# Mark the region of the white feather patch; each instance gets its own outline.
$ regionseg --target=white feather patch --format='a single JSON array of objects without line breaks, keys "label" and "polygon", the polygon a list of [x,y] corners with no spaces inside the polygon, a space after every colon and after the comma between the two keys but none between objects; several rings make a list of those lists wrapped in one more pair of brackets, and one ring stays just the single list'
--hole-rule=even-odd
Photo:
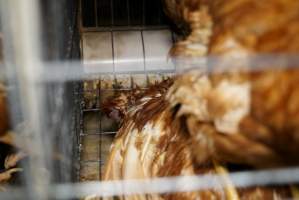
[{"label": "white feather patch", "polygon": [[243,118],[249,113],[250,109],[250,84],[248,83],[235,83],[226,81],[222,81],[217,87],[215,91],[216,92],[221,95],[222,101],[223,99],[225,104],[226,103],[231,106],[230,107],[223,115],[214,119],[214,122],[217,130],[224,133],[232,134],[237,132],[238,130],[239,124],[242,119]]}]

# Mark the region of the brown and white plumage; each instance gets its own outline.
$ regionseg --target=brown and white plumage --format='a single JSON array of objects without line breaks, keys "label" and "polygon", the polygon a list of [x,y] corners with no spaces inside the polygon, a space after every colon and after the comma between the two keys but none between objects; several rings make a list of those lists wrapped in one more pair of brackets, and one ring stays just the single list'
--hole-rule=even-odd
[{"label": "brown and white plumage", "polygon": [[163,0],[165,5],[165,9],[166,13],[169,17],[179,28],[183,29],[183,32],[186,32],[187,34],[183,40],[177,42],[172,48],[169,54],[174,57],[179,57],[190,56],[194,57],[198,56],[202,56],[206,54],[208,50],[207,46],[212,32],[212,21],[211,17],[208,12],[208,7],[203,4],[201,0]]},{"label": "brown and white plumage", "polygon": [[[174,111],[169,107],[169,103],[165,97],[168,89],[172,84],[172,80],[167,80],[147,90],[141,98],[137,98],[133,107],[127,109],[125,117],[121,127],[117,134],[111,150],[110,156],[105,167],[105,173],[104,180],[121,180],[144,179],[159,177],[177,176],[186,175],[195,175],[197,172],[193,165],[192,149],[190,147],[190,140],[183,124],[179,122],[179,118],[175,119]],[[124,199],[197,199],[199,196],[204,197],[225,197],[223,190],[218,191],[210,190],[211,191],[181,193],[169,194],[162,196],[156,194],[140,195],[132,195],[128,197],[121,197]],[[215,173],[214,169],[201,170],[211,173]]]},{"label": "brown and white plumage", "polygon": [[[182,94],[172,89],[185,85],[186,89],[178,88],[178,90],[187,91],[189,86],[196,86],[198,82],[191,82],[200,79],[201,74],[190,82],[182,82],[185,77],[185,81],[189,80],[197,72],[193,72],[192,76],[187,74],[180,76],[174,80],[174,84],[170,82],[166,84],[164,82],[150,89],[150,91],[136,99],[134,106],[130,108],[126,108],[126,114],[124,120],[113,144],[109,158],[105,167],[105,175],[103,180],[121,180],[144,179],[159,177],[165,177],[204,174],[208,173],[213,174],[224,173],[220,166],[215,165],[210,157],[213,152],[208,152],[209,148],[205,147],[199,150],[198,147],[199,141],[197,140],[200,135],[192,129],[192,124],[197,125],[197,122],[192,121],[194,118],[183,111],[192,111],[183,104],[189,105],[195,110],[198,106],[192,99],[197,100],[199,98],[188,93]],[[235,199],[230,197],[250,199],[257,197],[264,199],[272,199],[275,197],[289,197],[291,192],[286,188],[266,188],[259,187],[237,190],[233,188],[213,188],[208,190],[184,193],[177,193],[165,195],[148,194],[146,195],[133,195],[120,198],[124,199],[196,199],[200,197],[204,199]],[[199,166],[193,159],[200,153],[205,154],[210,158],[210,162],[207,160]],[[187,94],[190,99],[186,98],[184,102],[177,103],[176,99],[168,99],[172,97],[170,96],[179,94],[181,100]],[[206,122],[206,126],[203,122],[201,126],[195,126],[197,132],[199,127],[203,132],[210,129],[205,129],[210,123]],[[193,89],[188,91],[195,95],[199,92]]]},{"label": "brown and white plumage", "polygon": [[[203,137],[209,141],[210,155],[197,155],[199,162],[204,162],[208,158],[214,157],[222,161],[248,164],[257,167],[267,167],[299,163],[296,153],[299,149],[298,131],[299,125],[299,91],[297,86],[299,78],[299,71],[296,67],[288,69],[278,69],[273,66],[270,70],[268,65],[268,69],[249,72],[236,70],[218,75],[205,75],[193,73],[186,74],[176,83],[176,87],[172,88],[174,92],[169,95],[173,104],[182,104],[182,108],[190,106],[195,102],[202,107],[202,102],[206,102],[206,106],[202,109],[201,114],[193,112],[201,107],[197,105],[188,110],[181,109],[185,116],[190,116],[190,120],[194,130],[204,129],[207,131],[198,131],[192,135]],[[209,54],[230,57],[244,56],[259,53],[275,54],[276,53],[293,54],[299,53],[299,2],[290,0],[256,1],[234,0],[228,2],[224,0],[207,1],[204,5],[208,6],[213,22],[213,32],[209,46]],[[219,120],[228,124],[230,128],[234,126],[235,130],[226,130],[223,126],[219,128]],[[200,141],[197,146],[206,150],[207,146],[200,147]],[[175,98],[182,96],[190,100]],[[239,92],[233,92],[239,88]],[[244,151],[238,151],[241,147]],[[235,114],[231,113],[235,110]]]},{"label": "brown and white plumage", "polygon": [[[273,68],[251,72],[249,68],[240,70],[236,69],[220,74],[206,74],[201,71],[192,71],[179,75],[169,87],[167,91],[155,93],[149,96],[141,97],[127,113],[111,151],[110,159],[106,168],[105,180],[116,180],[183,175],[190,175],[204,173],[218,173],[214,161],[224,165],[235,164],[241,164],[253,168],[264,168],[295,165],[299,164],[297,153],[299,149],[299,91],[298,87],[299,79],[299,70],[295,68],[284,69],[272,67]],[[179,42],[172,50],[173,55],[180,56],[190,56],[213,55],[229,57],[235,57],[263,53],[299,53],[299,2],[290,0],[253,1],[241,0],[213,0],[209,1],[183,0],[181,1],[166,1],[167,8],[174,9],[179,13],[176,17],[174,10],[168,11],[170,17],[181,23],[186,23],[190,28],[191,32],[185,41]],[[206,199],[225,199],[232,192],[242,199],[268,199],[285,198],[293,196],[289,188],[265,187],[257,187],[230,191],[224,189],[219,191],[211,190],[183,194],[163,195],[138,195],[122,199],[195,199],[199,197]]]}]

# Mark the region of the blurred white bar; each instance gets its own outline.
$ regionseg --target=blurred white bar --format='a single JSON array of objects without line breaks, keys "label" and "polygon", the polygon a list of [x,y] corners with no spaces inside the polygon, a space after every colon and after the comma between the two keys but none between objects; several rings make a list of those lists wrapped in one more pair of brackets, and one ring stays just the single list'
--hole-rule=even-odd
[{"label": "blurred white bar", "polygon": [[64,184],[51,187],[51,196],[59,199],[80,198],[92,195],[93,196],[118,196],[140,194],[159,194],[183,192],[200,191],[210,189],[219,189],[227,187],[226,183],[223,179],[228,179],[232,182],[234,187],[241,188],[272,185],[270,186],[277,186],[294,184],[299,183],[299,168],[285,168],[283,169],[267,170],[236,172],[231,173],[228,175],[207,174],[203,175],[167,177],[163,177],[150,179],[130,180],[95,182],[76,184]]},{"label": "blurred white bar", "polygon": [[[30,169],[29,174],[26,174],[26,185],[29,190],[27,193],[32,199],[47,199],[47,185],[49,185],[49,176],[40,177],[41,174],[38,173],[39,169],[45,169],[47,159],[45,152],[49,152],[49,146],[51,146],[51,141],[48,141],[48,146],[44,146],[42,142],[43,124],[45,121],[44,103],[43,88],[36,84],[37,81],[42,73],[40,35],[41,37],[39,10],[40,12],[39,0],[8,0],[10,1],[1,0],[2,23],[8,29],[4,31],[4,39],[6,35],[12,41],[4,41],[11,44],[4,46],[9,48],[5,49],[5,52],[12,55],[6,55],[11,60],[5,60],[5,64],[7,68],[11,67],[15,67],[15,71],[20,89],[20,95],[22,99],[22,112],[24,116],[28,130],[25,131],[25,138],[22,142],[22,145],[30,149],[34,149],[35,154],[31,155],[29,159],[30,161],[29,165]],[[15,66],[10,66],[11,62],[15,64]]]},{"label": "blurred white bar", "polygon": [[[264,170],[233,172],[227,175],[207,174],[203,175],[187,176],[164,177],[148,179],[130,180],[105,181],[99,182],[69,183],[52,185],[48,188],[50,195],[53,199],[64,199],[83,198],[87,196],[117,196],[143,194],[159,194],[183,192],[200,191],[210,189],[219,189],[227,187],[224,180],[228,178],[236,188],[246,188],[271,185],[272,186],[295,185],[299,183],[299,170],[298,166],[293,168],[288,168]],[[23,195],[24,195],[24,191],[17,188],[8,188],[8,192],[0,192],[0,199],[17,199]]]},{"label": "blurred white bar", "polygon": [[[183,73],[187,70],[193,70],[208,66],[206,69],[206,73],[219,73],[226,72],[234,70],[239,67],[245,66],[241,63],[245,63],[244,58],[231,58],[229,59],[221,57],[208,56],[204,57],[191,59],[189,58],[182,58],[178,59],[172,58],[171,61],[175,63],[180,62],[187,63],[184,68],[178,68],[170,70],[154,70],[140,71],[130,70],[126,71],[114,72],[87,73],[82,70],[84,67],[81,62],[42,62],[41,65],[44,66],[44,70],[39,74],[35,81],[39,84],[43,83],[52,82],[62,82],[82,80],[86,79],[90,79],[90,75],[94,74],[99,75],[106,75],[129,74],[134,74],[145,75],[151,73],[156,74],[175,73],[179,74]],[[293,54],[262,54],[260,55],[251,55],[246,57],[246,61],[248,65],[246,65],[248,72],[278,69],[283,69],[298,68],[299,64],[299,55]],[[9,67],[14,67],[12,63],[9,63]],[[222,62],[224,58],[225,62]]]}]

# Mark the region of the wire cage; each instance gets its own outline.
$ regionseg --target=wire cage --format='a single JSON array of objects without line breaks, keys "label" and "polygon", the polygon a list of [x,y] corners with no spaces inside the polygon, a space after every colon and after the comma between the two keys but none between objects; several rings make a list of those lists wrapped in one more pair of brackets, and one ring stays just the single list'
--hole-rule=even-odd
[{"label": "wire cage", "polygon": [[90,0],[86,1],[80,1],[80,8],[81,18],[80,23],[81,27],[85,30],[94,30],[98,31],[100,30],[112,28],[117,29],[127,29],[131,30],[133,29],[152,28],[167,27],[167,19],[163,12],[162,6],[162,2],[157,0],[151,1],[144,1],[146,0],[138,1],[128,0],[124,1],[114,0],[110,1],[100,0]]},{"label": "wire cage", "polygon": [[[0,82],[5,84],[9,101],[11,129],[19,149],[24,149],[28,156],[17,165],[23,170],[18,175],[17,180],[13,180],[11,185],[5,185],[4,192],[0,192],[0,199],[78,199],[94,194],[101,196],[133,195],[147,193],[181,193],[213,187],[230,187],[232,182],[240,187],[249,187],[286,184],[298,183],[299,173],[297,168],[290,168],[256,171],[235,171],[228,176],[219,176],[208,173],[202,176],[162,177],[149,180],[102,181],[107,159],[116,134],[120,126],[119,121],[109,118],[103,111],[102,104],[119,94],[132,92],[136,87],[145,92],[150,86],[168,79],[189,68],[204,68],[209,64],[209,70],[222,65],[225,71],[231,64],[244,66],[244,61],[255,67],[266,66],[295,66],[299,62],[297,56],[269,56],[238,58],[229,58],[229,62],[219,62],[214,56],[190,59],[174,59],[170,61],[169,50],[182,37],[165,16],[161,0],[62,0],[58,1],[44,0],[8,1],[0,0]],[[0,173],[5,170],[5,160],[0,154]],[[3,40],[3,63],[1,63],[1,40]],[[298,195],[298,190],[294,187],[292,191]]]},{"label": "wire cage", "polygon": [[[94,71],[105,73],[96,78],[92,78],[84,82],[82,90],[83,102],[81,111],[80,150],[80,169],[78,175],[79,181],[90,181],[101,180],[103,171],[103,167],[108,156],[111,144],[118,128],[118,123],[108,118],[101,110],[102,103],[118,93],[130,91],[136,85],[145,89],[150,85],[170,77],[174,72],[174,66],[165,59],[170,47],[174,42],[176,36],[169,28],[165,15],[163,14],[161,1],[103,1],[81,1],[79,11],[80,21],[82,56],[85,66],[85,72],[93,74]],[[126,59],[131,59],[129,65],[122,64]],[[159,40],[155,45],[151,45],[154,39]],[[101,64],[107,60],[112,62],[110,63]],[[161,67],[161,65],[166,67],[157,69],[157,66]],[[132,47],[137,50],[132,52]],[[157,45],[159,41],[162,45]],[[152,62],[156,59],[157,63]],[[96,77],[94,74],[90,77]]]},{"label": "wire cage", "polygon": [[[7,75],[5,82],[9,87],[8,96],[11,103],[11,123],[15,132],[26,139],[26,146],[38,152],[37,158],[23,164],[26,172],[21,175],[21,190],[14,194],[2,193],[3,198],[12,199],[22,196],[26,199],[40,199],[52,194],[47,190],[52,184],[73,183],[80,181],[92,181],[101,180],[102,168],[118,126],[117,122],[112,121],[102,113],[100,105],[103,101],[119,92],[131,90],[135,84],[145,89],[149,85],[173,75],[174,69],[173,65],[163,60],[174,41],[176,36],[170,29],[162,10],[161,2],[139,1],[80,1],[66,0],[57,2],[33,0],[16,7],[21,10],[27,10],[31,13],[12,14],[11,10],[18,3],[14,1],[8,4],[1,2],[1,22],[3,23],[4,49],[5,61],[1,68]],[[117,55],[122,37],[130,39],[129,43],[136,39],[137,35],[138,41],[137,58],[132,55],[133,63],[135,58],[136,64],[129,67],[117,65],[125,58]],[[34,47],[30,48],[24,44],[14,44],[18,36],[17,32],[27,31],[21,26],[25,26],[35,30],[33,38],[29,33],[22,35],[22,40],[29,40],[34,43]],[[157,47],[146,46],[151,43],[148,41],[158,35],[162,41],[162,58],[151,54]],[[111,55],[105,58],[101,57],[101,52],[92,57],[92,51],[99,51],[108,44]],[[42,70],[35,72],[39,77],[29,77],[35,68],[25,68],[34,62],[35,67],[42,66]],[[35,104],[38,104],[38,110],[26,109],[32,107],[31,98],[36,98]],[[26,102],[22,102],[27,94],[19,91],[25,90],[32,95]],[[158,63],[147,69],[146,64],[151,63],[152,59],[156,59]],[[156,69],[161,59],[166,68]],[[101,62],[110,59],[111,64],[106,67]],[[109,40],[103,41],[98,38],[108,34]],[[100,43],[95,47],[88,45],[94,42]],[[32,55],[26,55],[25,50],[32,51]],[[27,82],[26,72],[28,77],[35,80]],[[19,23],[17,30],[13,28],[15,23]],[[32,24],[28,20],[36,17]],[[38,176],[45,176],[40,182]],[[44,185],[43,189],[38,188],[39,184]],[[74,74],[69,75],[69,70],[74,71]],[[152,7],[157,12],[151,13]],[[83,67],[81,64],[80,57],[83,61]],[[37,140],[30,140],[33,136]],[[23,17],[23,21],[17,22]],[[24,50],[18,52],[18,48]],[[35,133],[41,131],[45,133]],[[38,122],[34,121],[39,118]]]}]

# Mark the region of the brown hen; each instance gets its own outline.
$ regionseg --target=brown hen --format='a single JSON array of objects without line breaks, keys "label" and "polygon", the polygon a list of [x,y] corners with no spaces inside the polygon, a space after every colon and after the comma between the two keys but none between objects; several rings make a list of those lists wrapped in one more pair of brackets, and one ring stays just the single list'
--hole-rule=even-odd
[{"label": "brown hen", "polygon": [[[299,123],[299,90],[297,86],[299,82],[299,71],[296,67],[287,69],[266,66],[268,70],[263,70],[251,72],[229,72],[219,75],[212,75],[208,76],[201,73],[190,73],[183,76],[177,82],[168,96],[173,106],[181,105],[180,115],[189,117],[188,122],[191,134],[195,139],[200,135],[202,142],[195,142],[199,152],[196,156],[199,163],[203,163],[212,158],[224,162],[243,163],[258,167],[268,167],[295,164],[299,164],[299,159],[296,155],[299,149],[299,137],[298,133]],[[213,33],[210,40],[209,49],[209,55],[218,55],[228,57],[244,56],[259,53],[274,53],[295,54],[299,52],[299,2],[290,0],[256,1],[234,0],[229,1],[221,0],[214,0],[201,4],[207,7],[213,21]]]},{"label": "brown hen", "polygon": [[[297,165],[299,161],[297,154],[299,150],[299,90],[297,86],[299,82],[299,71],[296,67],[285,69],[269,66],[268,70],[251,71],[249,66],[244,69],[236,69],[220,74],[208,74],[195,70],[178,76],[166,91],[157,89],[134,101],[134,106],[125,113],[123,123],[112,148],[106,171],[104,180],[120,180],[149,178],[165,176],[192,175],[206,173],[227,173],[214,162],[224,164],[240,164],[254,168],[258,168]],[[273,0],[269,1],[251,0],[213,0],[209,1],[191,0],[165,0],[166,9],[170,17],[174,19],[177,24],[183,24],[190,29],[190,35],[183,41],[178,42],[173,48],[171,53],[176,56],[193,56],[212,55],[228,57],[237,57],[263,53],[271,54],[275,53],[294,54],[299,53],[299,1],[287,0]],[[219,189],[162,195],[135,195],[121,199],[270,199],[288,198],[292,196],[290,188],[261,187],[244,189],[236,189],[228,185],[227,188]],[[231,64],[232,70],[235,65]]]}]

